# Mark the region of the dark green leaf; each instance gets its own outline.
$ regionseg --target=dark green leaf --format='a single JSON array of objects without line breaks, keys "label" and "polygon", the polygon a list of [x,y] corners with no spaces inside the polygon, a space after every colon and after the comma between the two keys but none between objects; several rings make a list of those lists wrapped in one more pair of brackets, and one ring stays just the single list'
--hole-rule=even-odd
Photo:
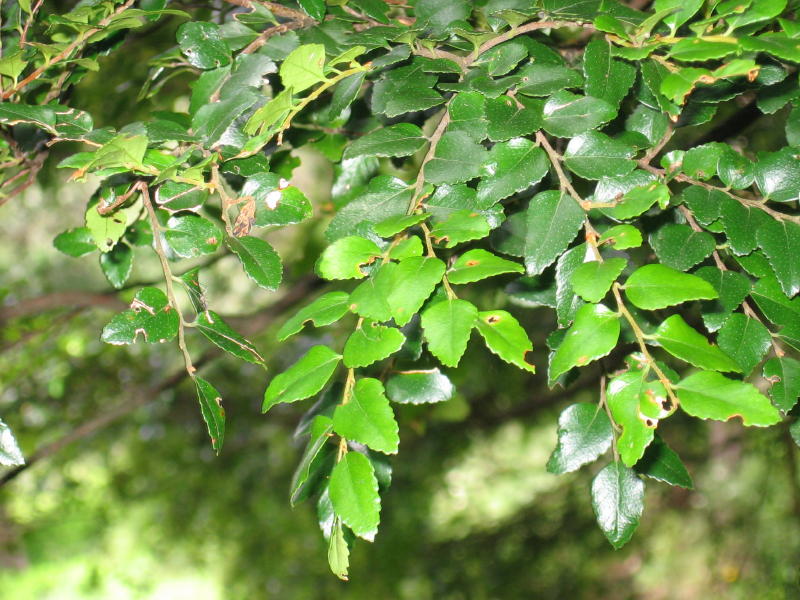
[{"label": "dark green leaf", "polygon": [[132,270],[133,265],[134,255],[132,248],[128,245],[124,243],[117,243],[110,252],[100,254],[100,263],[102,271],[111,285],[116,289],[122,288],[128,279]]},{"label": "dark green leaf", "polygon": [[587,95],[604,100],[617,109],[632,86],[636,76],[636,69],[633,65],[612,57],[612,46],[606,39],[596,38],[589,42],[584,51],[584,72],[586,79],[585,90]]},{"label": "dark green leaf", "polygon": [[709,256],[715,250],[716,242],[712,235],[705,232],[695,232],[688,225],[676,224],[666,224],[657,230],[650,238],[650,244],[662,264],[681,271],[686,271]]},{"label": "dark green leaf", "polygon": [[573,137],[596,128],[614,118],[617,110],[604,100],[590,96],[580,96],[567,91],[559,91],[552,95],[544,105],[543,114],[543,127],[548,133],[560,137]]},{"label": "dark green leaf", "polygon": [[751,284],[747,277],[736,271],[725,271],[712,267],[701,267],[694,274],[710,283],[718,293],[719,299],[702,303],[702,314],[705,327],[711,332],[716,331],[723,325],[730,315],[742,302],[750,292]]},{"label": "dark green leaf", "polygon": [[544,150],[526,138],[517,138],[504,142],[495,144],[489,152],[488,160],[483,166],[483,176],[477,187],[477,199],[481,206],[488,206],[500,201],[537,183],[547,174],[550,164]]},{"label": "dark green leaf", "polygon": [[210,22],[195,21],[182,24],[178,30],[177,37],[181,50],[191,65],[201,69],[211,69],[229,64],[231,60],[231,52],[226,42],[222,39],[219,26]]},{"label": "dark green leaf", "polygon": [[233,329],[218,315],[212,311],[208,310],[198,314],[194,326],[209,340],[223,350],[245,361],[257,364],[263,364],[264,360],[253,344]]},{"label": "dark green leaf", "polygon": [[342,357],[326,346],[318,345],[308,350],[306,354],[284,372],[274,377],[266,389],[262,406],[262,412],[266,412],[275,404],[294,402],[313,396],[321,390],[330,378]]},{"label": "dark green leaf", "polygon": [[736,361],[745,377],[747,377],[766,354],[770,347],[772,339],[769,330],[758,321],[740,313],[732,314],[719,331],[717,341],[719,348]]},{"label": "dark green leaf", "polygon": [[445,99],[433,89],[438,77],[423,73],[422,66],[418,62],[411,65],[391,70],[374,84],[372,98],[372,105],[373,111],[384,114],[388,117],[394,117],[404,113],[423,110],[442,103]]},{"label": "dark green leaf", "polygon": [[615,462],[608,465],[599,472],[592,481],[592,505],[599,525],[604,534],[615,549],[619,549],[630,540],[639,522],[644,506],[644,484],[635,472],[620,462]]},{"label": "dark green leaf", "polygon": [[333,420],[328,416],[319,414],[313,417],[309,427],[309,439],[301,459],[293,475],[290,490],[290,503],[293,507],[299,502],[307,498],[311,492],[309,488],[313,486],[321,474],[318,471],[328,465],[326,460],[331,455],[323,451],[333,432]]},{"label": "dark green leaf", "polygon": [[104,342],[115,345],[130,344],[134,343],[140,333],[146,343],[160,343],[171,340],[177,335],[179,326],[179,318],[176,310],[169,303],[166,295],[159,288],[145,287],[137,292],[131,304],[131,308],[117,315],[104,327],[101,338]]},{"label": "dark green leaf", "polygon": [[444,375],[437,369],[401,372],[391,377],[386,384],[386,393],[391,401],[402,404],[415,404],[436,403],[449,400],[454,392],[454,388],[448,377]]},{"label": "dark green leaf", "polygon": [[282,264],[279,256],[269,243],[261,239],[249,236],[238,238],[226,238],[227,245],[239,258],[246,274],[262,288],[273,291],[278,288],[282,279]]},{"label": "dark green leaf", "polygon": [[524,242],[524,255],[526,268],[529,275],[539,274],[559,257],[576,236],[584,222],[584,212],[574,199],[562,192],[554,191],[548,191],[537,194],[530,202],[526,214],[526,224]]},{"label": "dark green leaf", "polygon": [[770,394],[773,404],[785,414],[793,408],[800,396],[800,361],[790,357],[784,356],[769,359],[764,365],[763,376],[771,382]]},{"label": "dark green leaf", "polygon": [[641,475],[664,482],[670,485],[682,487],[688,489],[693,489],[693,480],[677,454],[663,442],[661,438],[656,436],[653,442],[646,450],[643,456],[634,469]]},{"label": "dark green leaf", "polygon": [[512,98],[504,95],[497,98],[486,100],[485,113],[488,124],[488,136],[493,141],[500,141],[530,134],[541,128],[542,124],[542,104],[539,100],[527,98]]},{"label": "dark green leaf", "polygon": [[755,180],[764,197],[777,202],[789,202],[798,200],[800,196],[800,162],[797,158],[797,149],[787,147],[775,152],[760,155],[755,167]]},{"label": "dark green leaf", "polygon": [[556,474],[561,474],[574,471],[586,464],[594,461],[611,446],[613,435],[612,427],[607,415],[600,406],[582,402],[571,405],[562,412],[558,421],[558,443],[547,464],[547,471]]},{"label": "dark green leaf", "polygon": [[213,253],[220,245],[223,235],[221,230],[212,222],[200,216],[189,214],[171,217],[167,223],[167,229],[164,235],[172,250],[180,257],[191,258]]},{"label": "dark green leaf", "polygon": [[197,393],[202,415],[207,427],[209,435],[211,439],[213,449],[219,454],[223,444],[225,432],[225,413],[219,393],[210,383],[198,376],[193,377]]},{"label": "dark green leaf", "polygon": [[571,139],[564,154],[564,163],[567,168],[583,178],[596,180],[608,176],[623,176],[634,170],[636,163],[631,158],[636,153],[634,148],[622,142],[597,131],[588,131]]},{"label": "dark green leaf", "polygon": [[486,217],[482,214],[469,209],[453,211],[447,218],[436,223],[431,230],[431,235],[438,244],[444,242],[446,247],[451,248],[461,243],[477,239],[481,239],[489,235],[490,225]]},{"label": "dark green leaf", "polygon": [[800,225],[792,222],[773,219],[768,219],[757,231],[757,241],[767,257],[778,280],[787,296],[792,297],[800,292],[800,231]]},{"label": "dark green leaf", "polygon": [[79,257],[90,253],[97,249],[94,239],[91,232],[88,227],[79,227],[65,231],[60,234],[53,240],[53,244],[56,249],[65,254],[74,257]]},{"label": "dark green leaf", "polygon": [[426,140],[421,130],[415,125],[408,123],[401,123],[379,129],[356,140],[348,146],[344,153],[344,159],[360,156],[379,156],[386,157],[411,155],[422,147]]},{"label": "dark green leaf", "polygon": [[452,184],[468,181],[480,175],[483,166],[487,161],[487,151],[467,133],[462,131],[444,133],[436,148],[434,156],[425,166],[425,181],[438,185],[446,183]]},{"label": "dark green leaf", "polygon": [[561,64],[533,63],[524,66],[519,70],[520,82],[517,88],[518,93],[531,96],[548,96],[563,89],[580,87],[583,83],[583,77],[580,72]]}]

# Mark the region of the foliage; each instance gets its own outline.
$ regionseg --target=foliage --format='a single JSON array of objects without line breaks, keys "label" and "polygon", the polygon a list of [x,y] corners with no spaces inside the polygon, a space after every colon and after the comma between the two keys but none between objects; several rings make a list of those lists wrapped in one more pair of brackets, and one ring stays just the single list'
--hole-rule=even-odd
[{"label": "foliage", "polygon": [[[1,203],[33,183],[51,145],[80,145],[58,164],[75,180],[99,182],[81,222],[73,221],[52,243],[74,258],[97,252],[101,269],[114,289],[125,288],[139,253],[153,250],[162,268],[164,290],[145,285],[103,329],[102,340],[113,345],[175,341],[195,387],[214,450],[221,452],[225,435],[224,402],[214,384],[199,376],[190,349],[200,336],[236,358],[265,368],[268,358],[218,314],[200,282],[209,261],[230,250],[252,282],[269,293],[281,288],[283,269],[279,254],[260,234],[332,217],[313,267],[325,290],[290,316],[277,334],[292,365],[269,377],[261,410],[314,398],[297,430],[308,442],[291,487],[291,503],[314,498],[333,573],[345,580],[355,537],[373,542],[381,519],[381,494],[392,481],[385,455],[399,452],[403,424],[426,417],[414,405],[441,403],[455,394],[447,370],[470,358],[468,347],[479,344],[501,361],[569,388],[584,371],[599,386],[597,405],[578,402],[566,408],[558,422],[559,440],[548,467],[554,474],[573,471],[612,451],[593,479],[590,498],[598,524],[615,549],[630,541],[643,513],[645,477],[683,488],[693,485],[689,472],[656,431],[680,409],[694,418],[774,426],[793,410],[799,395],[800,247],[797,62],[796,2],[657,2],[646,12],[613,0],[484,2],[418,0],[412,3],[299,1],[297,6],[242,0],[218,24],[159,0],[82,2],[60,15],[23,0],[4,4],[0,162],[4,165]],[[69,92],[139,31],[167,19],[182,19],[174,47],[154,57],[140,99],[155,99],[176,81],[191,90],[187,110],[159,110],[121,127],[95,126],[95,116],[69,103]],[[735,123],[739,106],[753,103],[762,114],[780,114],[785,131],[777,146],[760,151],[718,142],[714,133]],[[291,181],[297,149],[315,148],[335,165],[331,212],[323,215]],[[548,359],[539,363],[521,313],[540,307],[554,309],[558,327],[547,336]],[[0,421],[0,463],[14,465],[23,460],[11,431]],[[328,332],[311,344],[290,340],[309,324]],[[705,126],[711,137],[698,140],[691,132]]]}]

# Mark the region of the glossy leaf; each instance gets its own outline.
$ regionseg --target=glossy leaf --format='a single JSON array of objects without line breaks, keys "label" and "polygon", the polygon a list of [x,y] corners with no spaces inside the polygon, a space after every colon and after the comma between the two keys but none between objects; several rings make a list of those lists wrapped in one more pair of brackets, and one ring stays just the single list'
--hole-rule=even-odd
[{"label": "glossy leaf", "polygon": [[438,185],[447,183],[451,184],[469,181],[480,175],[484,164],[487,159],[487,152],[483,146],[478,143],[465,132],[461,131],[457,131],[444,134],[437,145],[433,158],[425,165],[425,181]]},{"label": "glossy leaf", "polygon": [[557,475],[574,471],[582,466],[595,460],[610,448],[613,437],[612,426],[604,410],[597,405],[581,402],[572,405],[565,409],[558,418],[558,443],[547,464],[547,470]]},{"label": "glossy leaf", "polygon": [[601,304],[586,304],[577,311],[574,322],[570,328],[550,361],[549,379],[552,383],[561,375],[576,366],[583,366],[608,354],[616,345],[620,331],[619,315]]},{"label": "glossy leaf", "polygon": [[526,356],[534,348],[525,331],[514,317],[506,311],[495,310],[479,312],[476,325],[488,348],[503,360],[524,370],[535,372],[535,366],[527,361]]},{"label": "glossy leaf", "polygon": [[593,508],[600,528],[613,547],[618,550],[629,541],[638,525],[644,506],[644,484],[635,472],[620,462],[614,462],[603,468],[593,479],[591,490]]},{"label": "glossy leaf", "polygon": [[401,123],[379,129],[356,140],[345,149],[344,158],[353,158],[359,156],[380,156],[384,157],[405,156],[412,154],[421,148],[426,141],[421,130],[415,125],[407,123]]},{"label": "glossy leaf", "polygon": [[624,286],[627,297],[636,307],[648,310],[659,309],[693,300],[708,299],[716,299],[718,295],[717,291],[706,281],[693,275],[682,273],[664,265],[656,264],[650,264],[639,268],[627,279]]},{"label": "glossy leaf", "polygon": [[301,331],[304,325],[310,322],[316,327],[323,327],[337,321],[348,312],[350,296],[345,292],[329,292],[319,297],[309,304],[302,308],[293,316],[284,323],[275,335],[279,341],[284,341],[289,337]]},{"label": "glossy leaf", "polygon": [[349,236],[338,240],[326,248],[319,260],[316,267],[319,275],[327,279],[354,279],[363,278],[365,274],[361,267],[371,263],[382,254],[380,248],[373,242],[359,236]]},{"label": "glossy leaf", "polygon": [[251,363],[260,364],[265,361],[253,344],[233,329],[218,315],[214,311],[207,310],[198,314],[194,326],[210,341],[225,351],[241,359]]},{"label": "glossy leaf", "polygon": [[497,256],[485,250],[477,248],[468,251],[458,257],[447,274],[448,281],[452,284],[464,284],[482,280],[494,276],[509,273],[523,273],[524,269],[520,264]]},{"label": "glossy leaf", "polygon": [[227,245],[239,258],[246,274],[262,288],[272,291],[277,289],[282,279],[282,265],[279,255],[268,242],[251,236],[245,236],[240,238],[226,238]]},{"label": "glossy leaf", "polygon": [[67,230],[55,237],[53,244],[56,249],[65,254],[74,257],[79,257],[91,253],[97,249],[91,230],[87,227],[80,227]]},{"label": "glossy leaf", "polygon": [[792,222],[769,219],[757,230],[757,238],[759,245],[764,251],[783,290],[790,297],[797,295],[800,290],[800,263],[797,259],[800,254],[800,225]]},{"label": "glossy leaf", "polygon": [[478,309],[471,303],[465,300],[449,298],[433,304],[424,311],[421,316],[421,322],[427,344],[428,349],[442,364],[452,367],[456,367],[464,353],[478,314]]},{"label": "glossy leaf", "polygon": [[441,402],[449,400],[453,396],[454,390],[453,385],[447,376],[443,374],[437,369],[401,372],[389,378],[386,384],[386,393],[391,401],[401,404],[428,404]]},{"label": "glossy leaf", "polygon": [[688,325],[680,315],[676,314],[667,318],[658,328],[655,333],[655,340],[669,353],[695,366],[706,369],[720,371],[741,373],[742,369],[734,359],[718,347],[709,343],[707,338]]},{"label": "glossy leaf", "polygon": [[694,485],[690,475],[678,456],[660,437],[656,436],[653,443],[649,445],[642,458],[635,467],[636,472],[647,477],[675,486],[682,487],[686,489],[693,489]]},{"label": "glossy leaf", "polygon": [[550,164],[544,151],[529,140],[524,138],[515,138],[505,142],[495,144],[490,151],[487,162],[483,166],[483,176],[477,187],[477,199],[481,206],[488,206],[526,189],[542,180],[548,171]]},{"label": "glossy leaf", "polygon": [[772,383],[769,391],[773,404],[785,414],[793,408],[800,396],[800,361],[787,356],[770,358],[764,365],[763,376]]},{"label": "glossy leaf", "polygon": [[677,270],[686,271],[706,258],[715,250],[716,244],[714,237],[706,232],[695,232],[688,225],[674,224],[666,224],[650,236],[650,244],[662,264]]},{"label": "glossy leaf", "polygon": [[333,421],[329,416],[319,414],[313,417],[309,427],[309,439],[300,461],[294,473],[290,487],[290,502],[292,506],[305,499],[310,495],[312,487],[321,476],[318,470],[331,466],[325,464],[332,454],[325,452],[326,445],[330,440],[333,429]]},{"label": "glossy leaf", "polygon": [[578,175],[587,179],[599,179],[606,176],[622,176],[628,174],[635,168],[636,164],[631,158],[636,152],[633,148],[622,142],[597,131],[590,131],[571,139],[564,154],[564,163],[566,167]]},{"label": "glossy leaf", "polygon": [[111,285],[116,289],[122,288],[128,279],[131,273],[133,265],[134,255],[132,248],[124,243],[117,243],[110,252],[100,254],[100,263],[102,271]]},{"label": "glossy leaf", "polygon": [[744,424],[750,426],[770,426],[780,421],[780,415],[765,396],[759,393],[755,387],[748,383],[727,378],[715,372],[702,371],[693,374],[680,381],[676,386],[681,406],[686,413],[699,418],[726,421],[733,417],[740,417]]},{"label": "glossy leaf", "polygon": [[209,382],[197,376],[193,378],[195,384],[202,415],[207,427],[209,435],[211,439],[213,449],[219,454],[223,444],[225,432],[225,413],[219,393]]},{"label": "glossy leaf", "polygon": [[25,464],[25,460],[17,441],[12,432],[9,426],[0,419],[0,465],[7,467],[17,467]]},{"label": "glossy leaf", "polygon": [[331,474],[329,486],[330,499],[336,514],[340,516],[343,522],[358,536],[371,541],[377,532],[380,516],[380,498],[378,494],[378,484],[372,464],[365,456],[357,452],[350,451],[346,453],[334,468]]},{"label": "glossy leaf", "polygon": [[584,213],[580,206],[569,195],[556,191],[547,191],[536,195],[530,202],[527,211],[523,251],[527,273],[531,275],[539,274],[557,259],[575,237],[583,224]]},{"label": "glossy leaf", "polygon": [[343,356],[343,362],[348,368],[365,367],[390,356],[399,350],[405,341],[405,337],[397,328],[383,326],[366,319],[350,336],[344,345]]},{"label": "glossy leaf", "polygon": [[622,272],[628,262],[624,258],[608,258],[605,262],[592,261],[583,263],[576,269],[572,276],[572,285],[574,292],[588,302],[596,303],[603,299],[613,284]]},{"label": "glossy leaf", "polygon": [[171,217],[167,223],[168,228],[164,235],[172,250],[179,256],[186,258],[191,258],[213,253],[221,245],[223,234],[219,227],[207,219],[192,214]]},{"label": "glossy leaf", "polygon": [[558,137],[573,137],[591,130],[609,121],[615,117],[617,112],[612,105],[604,100],[590,96],[580,96],[567,91],[558,91],[548,99],[543,108],[543,127],[549,133]]},{"label": "glossy leaf", "polygon": [[372,378],[364,378],[357,381],[347,402],[337,406],[333,418],[333,427],[335,432],[345,438],[362,443],[374,450],[389,454],[397,454],[399,442],[398,429],[393,412],[380,381]]},{"label": "glossy leaf", "polygon": [[393,275],[393,288],[386,298],[386,302],[397,325],[402,327],[410,321],[414,314],[418,312],[423,303],[430,295],[441,280],[445,270],[445,266],[443,262],[435,258],[423,257],[412,257],[403,260],[398,263]]},{"label": "glossy leaf", "polygon": [[135,343],[140,334],[143,340],[148,343],[161,343],[172,339],[178,334],[179,320],[177,312],[169,303],[167,297],[161,290],[151,287],[144,287],[136,293],[129,309],[117,315],[104,327],[101,338],[104,342],[115,345]]}]

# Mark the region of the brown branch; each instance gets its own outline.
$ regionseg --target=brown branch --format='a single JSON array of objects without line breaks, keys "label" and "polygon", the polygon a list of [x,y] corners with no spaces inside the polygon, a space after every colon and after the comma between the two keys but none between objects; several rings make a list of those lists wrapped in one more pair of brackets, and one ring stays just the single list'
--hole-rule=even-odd
[{"label": "brown branch", "polygon": [[44,295],[30,299],[20,301],[9,306],[0,307],[0,323],[23,317],[34,315],[51,310],[70,308],[104,307],[113,310],[122,310],[128,307],[113,293],[101,293],[64,291]]}]

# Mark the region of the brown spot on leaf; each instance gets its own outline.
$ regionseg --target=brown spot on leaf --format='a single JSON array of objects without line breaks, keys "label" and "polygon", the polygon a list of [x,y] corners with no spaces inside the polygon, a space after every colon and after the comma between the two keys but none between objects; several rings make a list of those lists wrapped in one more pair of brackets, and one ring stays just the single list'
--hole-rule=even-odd
[{"label": "brown spot on leaf", "polygon": [[471,267],[476,266],[481,263],[480,262],[476,260],[470,260],[466,262],[466,266]]},{"label": "brown spot on leaf", "polygon": [[487,318],[487,323],[492,324],[494,324],[500,321],[500,317],[496,315],[492,315]]}]

